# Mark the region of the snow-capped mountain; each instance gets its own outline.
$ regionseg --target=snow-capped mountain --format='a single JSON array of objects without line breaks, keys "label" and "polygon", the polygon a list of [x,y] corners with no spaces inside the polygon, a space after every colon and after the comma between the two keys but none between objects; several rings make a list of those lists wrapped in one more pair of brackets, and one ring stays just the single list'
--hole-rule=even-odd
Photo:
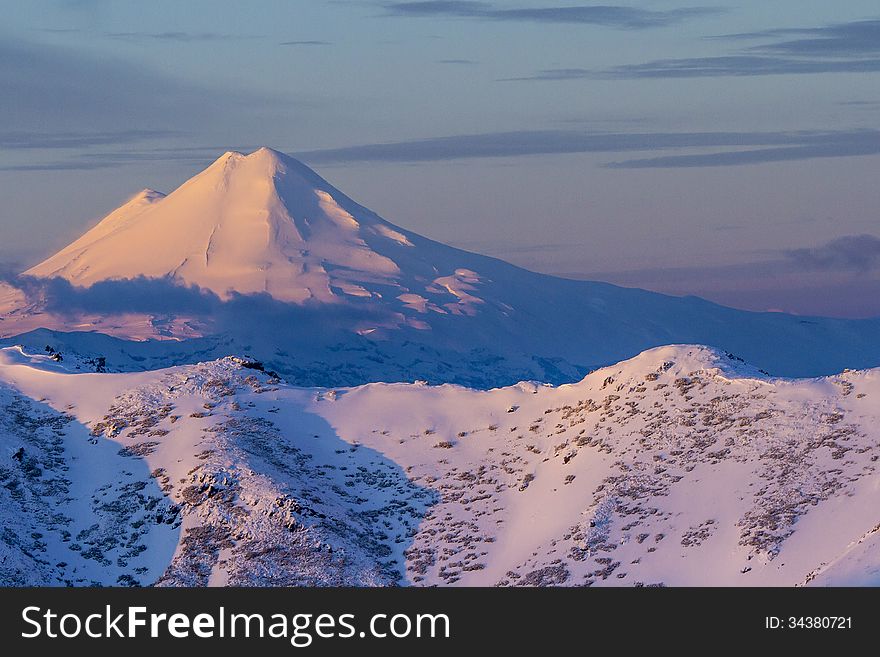
[{"label": "snow-capped mountain", "polygon": [[577,380],[592,369],[631,357],[648,348],[671,343],[705,343],[737,354],[773,374],[803,377],[880,364],[880,322],[797,317],[776,313],[753,313],[730,309],[696,298],[678,298],[600,283],[566,280],[526,271],[498,260],[445,246],[389,223],[344,195],[306,166],[266,147],[248,155],[229,152],[167,196],[146,189],[68,247],[30,269],[13,286],[0,288],[0,336],[36,349],[48,343],[93,359],[103,356],[110,371],[139,370],[223,357],[232,353],[251,354],[288,379],[306,385],[353,385],[367,382],[421,379],[490,387],[533,378],[558,383]]},{"label": "snow-capped mountain", "polygon": [[[279,301],[301,303],[312,300],[333,304],[348,297],[363,298],[388,290],[387,294],[418,289],[415,279],[423,278],[421,287],[443,285],[430,269],[431,259],[442,259],[442,247],[422,241],[417,248],[402,231],[347,198],[301,163],[266,147],[248,155],[228,152],[168,196],[146,190],[115,211],[70,246],[25,273],[41,277],[63,277],[79,287],[110,279],[169,278],[208,290],[225,299],[232,293],[246,294],[265,293]],[[457,299],[467,296],[453,292],[460,286],[451,280],[447,292]],[[410,258],[409,250],[421,252]]]},{"label": "snow-capped mountain", "polygon": [[233,358],[143,373],[82,373],[86,362],[9,347],[0,351],[0,499],[0,581],[6,584],[276,585],[280,584],[429,585],[880,585],[879,472],[880,369],[809,380],[776,380],[724,353],[702,347],[670,346],[653,349],[566,386],[522,384],[484,392],[451,385],[372,384],[354,388],[295,388],[253,363]]}]

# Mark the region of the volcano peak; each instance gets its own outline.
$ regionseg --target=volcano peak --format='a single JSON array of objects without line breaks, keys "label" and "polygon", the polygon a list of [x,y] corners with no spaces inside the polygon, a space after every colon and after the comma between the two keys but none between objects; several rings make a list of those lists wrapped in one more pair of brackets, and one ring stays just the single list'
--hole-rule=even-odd
[{"label": "volcano peak", "polygon": [[235,151],[227,152],[167,196],[145,189],[71,245],[26,273],[37,277],[63,277],[75,285],[87,287],[99,281],[138,278],[167,278],[208,289],[225,298],[231,293],[267,293],[279,300],[297,303],[311,299],[330,300],[351,293],[358,297],[372,296],[365,284],[393,284],[400,271],[392,253],[413,242],[402,232],[345,196],[304,164],[276,150],[264,147],[247,154]]}]

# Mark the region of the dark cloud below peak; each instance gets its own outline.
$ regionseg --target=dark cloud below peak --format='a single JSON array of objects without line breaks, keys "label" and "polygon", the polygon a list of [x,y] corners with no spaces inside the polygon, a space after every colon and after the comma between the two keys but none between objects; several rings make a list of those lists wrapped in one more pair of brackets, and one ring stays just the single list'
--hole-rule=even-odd
[{"label": "dark cloud below peak", "polygon": [[62,278],[40,278],[24,275],[14,275],[0,267],[0,281],[20,291],[29,302],[47,312],[70,317],[86,314],[110,315],[136,313],[161,315],[176,314],[208,320],[232,330],[249,327],[264,329],[267,322],[279,327],[293,327],[292,332],[299,334],[306,330],[314,330],[316,337],[327,337],[329,326],[347,325],[352,322],[366,320],[382,321],[388,319],[389,311],[365,302],[351,307],[334,306],[316,303],[294,304],[276,300],[267,293],[249,294],[234,293],[223,300],[212,291],[168,277],[156,278],[139,277],[128,279],[100,281],[86,288],[74,285]]},{"label": "dark cloud below peak", "polygon": [[691,7],[666,10],[652,10],[628,6],[606,5],[592,5],[541,7],[503,8],[493,3],[461,0],[424,0],[384,4],[387,15],[413,17],[442,17],[496,21],[595,25],[623,29],[642,29],[663,27],[683,22],[690,19],[721,14],[725,10],[715,7]]}]

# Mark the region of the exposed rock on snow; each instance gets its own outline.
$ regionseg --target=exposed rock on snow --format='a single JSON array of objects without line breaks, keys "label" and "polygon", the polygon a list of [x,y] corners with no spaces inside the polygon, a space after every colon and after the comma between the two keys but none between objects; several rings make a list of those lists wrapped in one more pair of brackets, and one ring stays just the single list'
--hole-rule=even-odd
[{"label": "exposed rock on snow", "polygon": [[[878,493],[878,369],[810,380],[774,379],[724,353],[699,346],[660,347],[561,387],[519,385],[484,392],[449,385],[381,384],[329,389],[292,388],[247,361],[235,358],[138,374],[76,374],[70,366],[19,350],[0,350],[0,389],[7,412],[0,433],[4,451],[2,520],[15,530],[0,544],[7,583],[122,582],[168,585],[244,584],[465,585],[795,585],[815,583],[877,584],[880,556],[876,539]],[[87,511],[68,509],[74,489],[91,491]],[[12,458],[23,445],[23,461]]]}]

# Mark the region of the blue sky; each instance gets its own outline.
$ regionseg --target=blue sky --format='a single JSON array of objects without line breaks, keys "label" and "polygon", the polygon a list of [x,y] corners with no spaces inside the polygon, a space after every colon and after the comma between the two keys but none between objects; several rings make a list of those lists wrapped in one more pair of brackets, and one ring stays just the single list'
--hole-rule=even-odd
[{"label": "blue sky", "polygon": [[144,186],[170,191],[225,150],[270,145],[304,159],[342,190],[391,221],[436,239],[500,257],[535,270],[702,296],[741,307],[853,316],[880,315],[880,232],[878,228],[880,141],[880,10],[875,1],[681,2],[654,0],[602,6],[545,0],[482,2],[261,1],[113,2],[97,0],[36,0],[27,3],[1,2],[0,61],[0,262],[28,265],[51,253]]}]

